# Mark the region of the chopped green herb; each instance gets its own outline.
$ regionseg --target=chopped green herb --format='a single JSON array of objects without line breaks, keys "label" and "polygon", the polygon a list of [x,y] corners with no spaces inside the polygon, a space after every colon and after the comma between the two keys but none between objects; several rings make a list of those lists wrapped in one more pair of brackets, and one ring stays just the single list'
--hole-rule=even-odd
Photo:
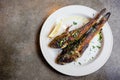
[{"label": "chopped green herb", "polygon": [[95,46],[91,46],[94,48],[95,48]]},{"label": "chopped green herb", "polygon": [[99,46],[95,46],[100,49],[102,47]]},{"label": "chopped green herb", "polygon": [[102,31],[101,33],[102,29],[101,28],[101,31],[99,33],[99,39],[98,39],[101,43],[102,39]]},{"label": "chopped green herb", "polygon": [[102,35],[100,33],[99,35],[99,41],[103,40],[102,39]]},{"label": "chopped green herb", "polygon": [[66,37],[62,39],[63,41],[64,42],[65,42],[67,38]]},{"label": "chopped green herb", "polygon": [[97,30],[95,29],[94,28],[92,32],[95,32]]},{"label": "chopped green herb", "polygon": [[62,42],[61,40],[59,45],[62,46],[63,43],[63,39]]},{"label": "chopped green herb", "polygon": [[73,24],[76,25],[78,25],[76,24],[78,23],[73,21]]},{"label": "chopped green herb", "polygon": [[79,63],[78,61],[79,65],[81,65],[80,61]]},{"label": "chopped green herb", "polygon": [[94,58],[93,56],[92,59]]},{"label": "chopped green herb", "polygon": [[74,36],[72,37],[77,37],[78,35],[78,33],[76,32],[72,34]]}]

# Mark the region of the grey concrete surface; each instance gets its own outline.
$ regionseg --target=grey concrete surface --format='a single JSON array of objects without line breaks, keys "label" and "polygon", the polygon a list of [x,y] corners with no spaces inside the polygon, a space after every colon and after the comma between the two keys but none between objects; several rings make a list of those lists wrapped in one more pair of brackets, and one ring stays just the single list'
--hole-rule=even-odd
[{"label": "grey concrete surface", "polygon": [[[120,80],[120,29],[120,0],[0,0],[0,80]],[[112,14],[109,20],[109,23],[111,27],[113,33],[114,39],[114,44],[111,56],[105,65],[99,70],[92,74],[82,77],[72,77],[61,74],[50,67],[44,59],[41,53],[39,45],[39,35],[42,25],[45,20],[51,13],[60,8],[64,6],[71,5],[77,5],[84,5],[92,8],[96,10],[100,10],[105,7],[112,13]]]}]

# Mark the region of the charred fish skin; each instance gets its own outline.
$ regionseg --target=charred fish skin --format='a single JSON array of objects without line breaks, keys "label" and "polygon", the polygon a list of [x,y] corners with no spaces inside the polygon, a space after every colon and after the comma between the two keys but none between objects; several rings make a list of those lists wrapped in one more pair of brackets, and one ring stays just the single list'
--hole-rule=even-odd
[{"label": "charred fish skin", "polygon": [[59,35],[52,40],[49,44],[49,47],[54,48],[63,48],[72,43],[76,40],[78,40],[89,28],[90,30],[90,27],[94,25],[100,17],[106,10],[106,8],[103,9],[92,19],[86,24],[80,28],[73,30],[69,32],[64,32],[63,34]]},{"label": "charred fish skin", "polygon": [[[77,44],[71,44],[76,46],[74,46],[74,47],[70,45],[69,45],[65,48],[64,48],[62,52],[56,59],[56,63],[59,64],[63,65],[67,63],[69,63],[73,61],[74,61],[81,56],[86,49],[88,47],[89,43],[92,39],[101,29],[106,22],[110,16],[110,12],[108,12],[100,21],[97,25],[96,23],[95,26],[94,26],[90,29],[89,30],[84,36],[84,38],[81,38],[83,39],[77,42],[75,43]],[[70,49],[68,48],[71,47]]]},{"label": "charred fish skin", "polygon": [[[63,65],[67,63],[69,63],[75,60],[76,57],[79,57],[82,55],[79,53],[83,52],[84,52],[84,51],[88,46],[89,44],[84,47],[83,50],[79,51],[76,51],[76,50],[79,45],[80,44],[81,44],[88,34],[90,32],[92,32],[90,31],[94,28],[90,28],[88,32],[83,35],[82,36],[80,39],[69,45],[67,45],[67,47],[63,48],[63,51],[59,54],[61,55],[58,55],[57,59],[56,57],[56,63],[59,64]],[[75,57],[72,56],[73,54],[74,56]],[[75,55],[76,52],[76,56]]]},{"label": "charred fish skin", "polygon": [[[89,44],[86,45],[83,49],[83,50],[79,51],[74,50],[77,49],[77,47],[79,46],[79,44],[81,44],[86,37],[92,31],[93,27],[92,27],[88,30],[89,31],[84,34],[84,35],[83,34],[81,38],[73,43],[72,43],[73,44],[67,45],[67,47],[63,48],[63,50],[60,55],[58,55],[58,57],[56,58],[56,62],[58,64],[64,65],[65,63],[69,63],[75,60],[76,57],[80,57],[81,55],[79,53],[84,52],[85,49],[88,47]],[[74,53],[78,53],[76,54],[76,57],[73,58],[73,57],[70,56],[73,55]],[[75,51],[76,51],[76,52]],[[75,55],[74,55],[75,56]]]}]

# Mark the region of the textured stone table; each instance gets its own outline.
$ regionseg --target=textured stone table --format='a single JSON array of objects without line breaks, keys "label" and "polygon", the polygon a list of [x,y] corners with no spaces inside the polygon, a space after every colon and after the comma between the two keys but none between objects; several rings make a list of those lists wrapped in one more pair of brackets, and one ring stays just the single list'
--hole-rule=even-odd
[{"label": "textured stone table", "polygon": [[[57,80],[106,80],[120,80],[120,29],[120,0],[0,0],[0,80]],[[109,59],[105,65],[99,70],[92,74],[82,77],[72,77],[63,75],[51,68],[48,64],[44,59],[41,53],[39,45],[39,35],[41,27],[46,18],[53,12],[58,9],[64,6],[71,5],[76,5],[74,4],[88,6],[96,10],[100,10],[105,7],[109,10],[112,14],[109,20],[109,23],[111,27],[113,33],[114,39],[114,44],[111,57]]]}]

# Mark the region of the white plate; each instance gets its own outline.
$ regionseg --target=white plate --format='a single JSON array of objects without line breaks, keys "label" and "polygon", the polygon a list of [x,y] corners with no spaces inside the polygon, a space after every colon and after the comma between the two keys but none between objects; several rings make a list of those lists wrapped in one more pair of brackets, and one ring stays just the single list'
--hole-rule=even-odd
[{"label": "white plate", "polygon": [[58,17],[62,16],[75,15],[80,15],[92,18],[94,13],[95,15],[96,13],[96,11],[88,7],[83,6],[79,5],[72,5],[70,6],[64,7],[56,11],[48,17],[43,26],[42,25],[42,29],[40,35],[40,44],[42,52],[42,53],[44,57],[49,64],[51,66],[56,70],[64,74],[72,76],[82,76],[87,75],[96,71],[102,67],[106,62],[110,56],[112,50],[113,42],[113,38],[111,30],[109,25],[108,22],[104,25],[103,30],[104,44],[103,44],[101,52],[97,58],[96,58],[91,62],[85,65],[74,65],[70,64],[64,65],[59,65],[55,63],[55,60],[56,56],[59,52],[58,51],[60,50],[56,49],[53,49],[48,47],[48,43],[50,42],[50,38],[49,40],[48,35],[50,31],[53,26],[53,25]]}]

